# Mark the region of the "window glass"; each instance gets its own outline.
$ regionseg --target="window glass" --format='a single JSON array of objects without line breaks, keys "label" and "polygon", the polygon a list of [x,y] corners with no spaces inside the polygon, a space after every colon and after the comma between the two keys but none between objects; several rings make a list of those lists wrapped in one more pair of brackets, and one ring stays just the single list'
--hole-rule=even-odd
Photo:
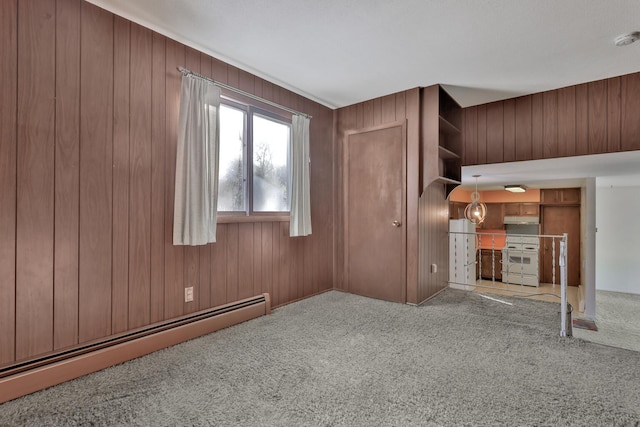
[{"label": "window glass", "polygon": [[245,133],[246,113],[241,110],[224,105],[220,105],[220,151],[219,168],[218,211],[238,211],[243,212],[247,210],[246,203],[246,188]]},{"label": "window glass", "polygon": [[290,125],[261,115],[253,114],[253,168],[253,210],[257,212],[276,212],[289,211],[290,207],[289,193],[290,169]]}]

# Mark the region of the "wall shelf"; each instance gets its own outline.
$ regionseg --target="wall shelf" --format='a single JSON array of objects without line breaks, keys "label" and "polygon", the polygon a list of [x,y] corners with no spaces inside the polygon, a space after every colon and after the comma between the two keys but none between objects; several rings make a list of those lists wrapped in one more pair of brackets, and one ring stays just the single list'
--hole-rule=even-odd
[{"label": "wall shelf", "polygon": [[440,132],[442,132],[446,134],[460,134],[461,130],[450,122],[445,118],[441,115],[439,115],[439,128]]}]

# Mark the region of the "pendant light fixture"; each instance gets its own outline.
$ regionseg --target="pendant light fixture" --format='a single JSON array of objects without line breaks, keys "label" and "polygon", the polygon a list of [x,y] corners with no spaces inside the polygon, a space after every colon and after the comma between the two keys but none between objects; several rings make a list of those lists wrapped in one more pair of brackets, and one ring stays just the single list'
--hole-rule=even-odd
[{"label": "pendant light fixture", "polygon": [[465,218],[474,224],[481,224],[484,220],[486,216],[487,210],[486,205],[479,201],[480,197],[477,188],[477,183],[479,175],[473,175],[476,181],[475,191],[471,193],[470,197],[471,199],[471,203],[467,205],[464,212]]}]

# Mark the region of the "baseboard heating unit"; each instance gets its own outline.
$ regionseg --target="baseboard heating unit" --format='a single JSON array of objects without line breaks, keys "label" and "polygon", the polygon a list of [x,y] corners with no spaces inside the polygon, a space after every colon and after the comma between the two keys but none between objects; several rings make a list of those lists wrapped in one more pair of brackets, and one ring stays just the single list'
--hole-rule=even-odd
[{"label": "baseboard heating unit", "polygon": [[271,304],[269,294],[263,294],[258,296],[242,300],[155,324],[62,351],[10,365],[0,369],[0,403],[112,366],[197,337],[271,313]]}]

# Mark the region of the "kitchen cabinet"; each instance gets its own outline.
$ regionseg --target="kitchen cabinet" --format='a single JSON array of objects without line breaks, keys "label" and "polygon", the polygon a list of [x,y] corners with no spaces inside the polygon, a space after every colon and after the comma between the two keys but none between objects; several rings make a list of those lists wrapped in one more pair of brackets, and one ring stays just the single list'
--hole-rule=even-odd
[{"label": "kitchen cabinet", "polygon": [[504,203],[504,216],[539,216],[539,203]]},{"label": "kitchen cabinet", "polygon": [[484,222],[480,224],[480,228],[485,229],[503,229],[504,205],[503,203],[486,203],[487,213]]},{"label": "kitchen cabinet", "polygon": [[502,251],[498,250],[493,251],[490,249],[482,249],[480,255],[480,275],[482,279],[492,280],[492,278],[494,275],[496,280],[502,280],[502,266],[501,262],[502,258]]},{"label": "kitchen cabinet", "polygon": [[560,189],[541,189],[541,204],[546,205],[560,204],[563,205],[579,205],[581,200],[581,188],[562,188]]}]

